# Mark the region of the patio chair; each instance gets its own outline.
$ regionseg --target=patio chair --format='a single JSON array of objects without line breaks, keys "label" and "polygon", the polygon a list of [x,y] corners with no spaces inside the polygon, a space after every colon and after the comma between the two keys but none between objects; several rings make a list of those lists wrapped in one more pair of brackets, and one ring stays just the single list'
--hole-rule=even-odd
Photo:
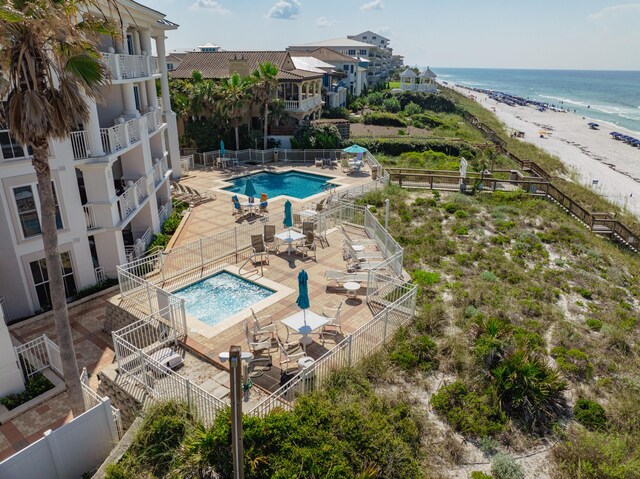
[{"label": "patio chair", "polygon": [[360,261],[365,260],[380,260],[384,259],[384,255],[380,250],[374,251],[356,251],[354,247],[354,243],[350,243],[348,240],[343,240],[343,256],[346,256],[354,260]]},{"label": "patio chair", "polygon": [[232,198],[233,208],[233,216],[238,215],[242,216],[246,214],[248,210],[246,208],[242,207],[239,201],[237,196],[233,196]]},{"label": "patio chair", "polygon": [[283,342],[278,335],[276,339],[280,353],[280,368],[283,374],[288,373],[289,368],[289,364],[293,363],[297,369],[298,360],[306,355],[306,354],[302,346],[296,341],[295,343]]},{"label": "patio chair", "polygon": [[323,210],[325,205],[326,199],[327,198],[323,199],[319,202],[316,204],[315,209],[316,212],[319,212]]},{"label": "patio chair", "polygon": [[299,228],[302,226],[302,222],[301,215],[298,213],[293,213],[293,227],[295,228]]},{"label": "patio chair", "polygon": [[361,170],[363,166],[363,162],[359,160],[359,162],[348,163],[349,168],[348,173],[349,174],[355,173],[359,173]]},{"label": "patio chair", "polygon": [[313,253],[313,258],[317,263],[315,236],[313,232],[308,232],[304,241],[303,244],[296,246],[296,251],[302,253],[302,259],[309,258],[311,253]]},{"label": "patio chair", "polygon": [[252,308],[250,308],[252,315],[254,326],[254,335],[262,335],[269,334],[273,340],[277,332],[276,328],[276,324],[273,322],[272,315],[269,315],[258,317]]},{"label": "patio chair", "polygon": [[302,224],[302,234],[306,235],[310,233],[313,233],[315,228],[315,222],[311,221],[304,221]]},{"label": "patio chair", "polygon": [[314,166],[324,168],[324,160],[325,159],[316,157],[314,162]]},{"label": "patio chair", "polygon": [[261,263],[266,257],[266,263],[269,264],[269,255],[263,239],[262,235],[258,234],[259,235],[251,235],[251,242],[253,253],[252,251],[251,260],[254,265],[256,260],[259,255]]},{"label": "patio chair", "polygon": [[259,206],[259,210],[261,214],[266,213],[268,213],[268,202],[266,201],[261,201]]},{"label": "patio chair", "polygon": [[323,343],[325,339],[325,335],[327,335],[335,337],[339,335],[344,335],[341,328],[340,317],[341,308],[343,303],[341,302],[337,308],[323,308],[322,314],[327,318],[329,318],[329,322],[323,326],[320,332],[320,338]]},{"label": "patio chair", "polygon": [[362,283],[368,283],[368,271],[362,271],[351,273],[335,270],[326,270],[323,278],[327,281],[335,281],[337,287],[341,287],[345,282],[350,282],[352,281]]},{"label": "patio chair", "polygon": [[243,322],[243,329],[248,345],[250,352],[259,354],[260,353],[266,351],[268,352],[271,348],[271,337],[265,334],[257,335],[250,330],[249,323],[246,318]]},{"label": "patio chair", "polygon": [[265,247],[269,250],[278,252],[279,251],[277,239],[275,238],[276,230],[275,225],[270,225],[264,224],[264,236],[263,236]]}]

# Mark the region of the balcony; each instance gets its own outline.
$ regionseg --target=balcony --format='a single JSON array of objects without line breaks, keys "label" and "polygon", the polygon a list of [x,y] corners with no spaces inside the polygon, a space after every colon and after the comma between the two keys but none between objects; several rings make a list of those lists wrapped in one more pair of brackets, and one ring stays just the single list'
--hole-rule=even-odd
[{"label": "balcony", "polygon": [[152,174],[154,187],[158,186],[163,182],[168,171],[168,165],[166,155],[161,160],[157,161],[154,165]]},{"label": "balcony", "polygon": [[119,80],[140,79],[150,77],[158,72],[157,58],[146,55],[131,55],[111,53],[102,53],[102,59],[109,69],[113,80]]},{"label": "balcony", "polygon": [[86,227],[87,230],[90,231],[98,228],[97,223],[95,216],[94,205],[92,204],[84,204],[83,207],[85,217]]},{"label": "balcony", "polygon": [[[140,118],[136,118],[126,121],[122,120],[122,122],[108,128],[100,128],[102,146],[106,155],[112,154],[124,149],[139,142],[141,138],[141,123]],[[84,130],[72,132],[70,136],[74,159],[79,160],[91,157],[91,153],[88,132]],[[162,110],[156,109],[142,115],[147,119],[147,132],[151,133],[158,130],[163,124]]]},{"label": "balcony", "polygon": [[145,232],[141,233],[133,233],[134,236],[138,236],[133,245],[125,245],[125,254],[128,263],[142,257],[151,241],[153,233],[150,227]]},{"label": "balcony", "polygon": [[147,182],[147,177],[142,177],[134,183],[130,180],[127,181],[128,185],[123,193],[118,196],[117,204],[120,217],[120,221],[123,221],[131,215],[139,206],[149,194]]},{"label": "balcony", "polygon": [[321,105],[322,100],[320,95],[314,95],[314,96],[299,101],[293,100],[284,100],[285,106],[285,111],[304,112],[312,109],[317,106]]}]

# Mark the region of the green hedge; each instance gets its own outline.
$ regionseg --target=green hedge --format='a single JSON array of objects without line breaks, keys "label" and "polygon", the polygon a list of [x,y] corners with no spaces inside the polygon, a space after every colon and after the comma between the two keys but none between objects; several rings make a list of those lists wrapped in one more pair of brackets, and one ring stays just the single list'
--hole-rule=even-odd
[{"label": "green hedge", "polygon": [[35,398],[54,387],[54,386],[45,376],[40,373],[35,373],[26,384],[26,390],[20,393],[13,394],[0,398],[0,404],[4,405],[9,411]]},{"label": "green hedge", "polygon": [[415,103],[424,109],[429,110],[434,112],[453,113],[457,111],[457,108],[454,102],[447,98],[440,95],[427,94],[419,92],[412,92],[406,91],[399,94],[395,94],[388,92],[384,95],[388,97],[393,96],[398,99],[403,110],[409,103]]},{"label": "green hedge", "polygon": [[472,145],[464,142],[452,142],[444,140],[438,140],[411,138],[380,138],[361,137],[357,138],[352,138],[342,144],[344,148],[356,143],[366,148],[373,153],[381,153],[392,156],[398,156],[404,153],[430,151],[440,152],[450,156],[463,156],[469,159],[473,159],[480,153],[478,149]]},{"label": "green hedge", "polygon": [[406,121],[394,114],[390,113],[368,113],[364,115],[364,123],[370,125],[385,126],[402,127],[406,126]]}]

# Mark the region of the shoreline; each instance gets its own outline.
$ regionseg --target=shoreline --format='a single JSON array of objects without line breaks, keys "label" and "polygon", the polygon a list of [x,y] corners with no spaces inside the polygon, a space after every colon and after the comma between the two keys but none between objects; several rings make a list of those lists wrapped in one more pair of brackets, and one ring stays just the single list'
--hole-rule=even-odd
[{"label": "shoreline", "polygon": [[[640,149],[614,139],[610,136],[609,131],[615,131],[632,136],[637,136],[636,132],[571,112],[556,112],[549,110],[541,112],[529,106],[509,106],[491,99],[487,95],[463,86],[456,86],[450,83],[446,86],[467,97],[474,95],[481,106],[494,113],[507,128],[524,132],[525,136],[521,140],[537,146],[549,153],[558,157],[571,173],[563,178],[570,181],[577,182],[607,198],[613,203],[640,217]],[[592,120],[600,124],[602,129],[592,130],[586,124]],[[539,130],[550,132],[544,138],[540,137]]]}]

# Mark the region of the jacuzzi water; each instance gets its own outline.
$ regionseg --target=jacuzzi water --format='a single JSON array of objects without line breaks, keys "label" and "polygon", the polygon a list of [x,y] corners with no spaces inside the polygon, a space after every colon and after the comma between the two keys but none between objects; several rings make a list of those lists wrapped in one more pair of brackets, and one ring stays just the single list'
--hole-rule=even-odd
[{"label": "jacuzzi water", "polygon": [[275,291],[227,272],[223,271],[175,292],[173,294],[184,300],[187,313],[208,325],[214,325],[252,305],[271,296]]},{"label": "jacuzzi water", "polygon": [[250,178],[258,195],[263,193],[267,194],[269,199],[273,199],[277,196],[284,195],[299,199],[303,199],[323,192],[329,187],[334,187],[327,182],[333,178],[329,177],[305,172],[293,171],[282,172],[284,173],[263,172],[242,176],[229,181],[234,185],[223,189],[238,194],[244,194],[246,182]]}]

